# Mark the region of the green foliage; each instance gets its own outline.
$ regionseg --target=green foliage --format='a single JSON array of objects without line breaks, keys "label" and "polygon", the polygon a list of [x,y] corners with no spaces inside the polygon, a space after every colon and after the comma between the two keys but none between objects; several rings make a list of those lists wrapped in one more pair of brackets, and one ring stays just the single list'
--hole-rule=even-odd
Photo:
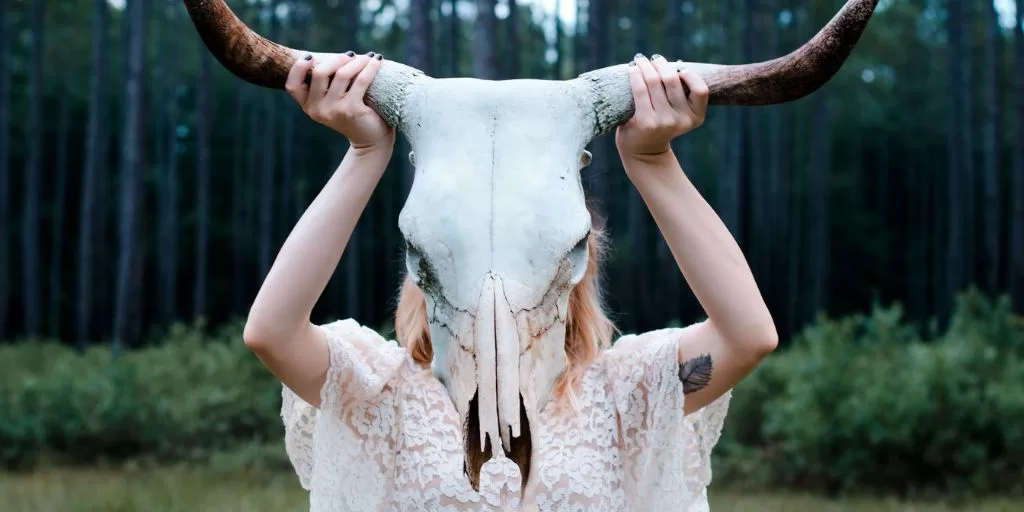
[{"label": "green foliage", "polygon": [[[868,315],[834,319],[822,317],[784,349],[768,358],[760,368],[737,388],[721,443],[716,450],[715,482],[728,486],[791,487],[833,492],[894,491],[906,494],[1024,492],[1024,365],[1024,318],[1012,314],[1007,300],[991,301],[974,292],[962,295],[947,331],[936,335],[923,335],[905,320],[900,307],[877,307]],[[92,348],[83,355],[56,343],[25,342],[0,349],[0,465],[22,470],[45,464],[202,463],[224,468],[289,467],[281,448],[280,384],[241,343],[241,325],[233,324],[212,332],[199,326],[171,328],[161,342],[113,361],[105,347]]]},{"label": "green foliage", "polygon": [[206,460],[223,451],[234,451],[265,440],[278,441],[282,433],[279,419],[280,385],[241,342],[241,326],[232,325],[211,333],[178,325],[170,330],[164,343],[113,360],[105,347],[94,347],[84,354],[54,343],[26,343],[0,348],[0,411],[0,463],[9,468],[28,468],[43,462],[63,464],[87,464],[145,459],[156,461]]},{"label": "green foliage", "polygon": [[747,482],[757,486],[791,486],[836,492],[865,490],[917,494],[937,492],[963,494],[999,492],[1024,493],[1024,453],[1021,449],[1024,433],[1024,319],[1012,314],[1007,300],[992,302],[973,292],[960,297],[955,315],[947,332],[933,339],[924,339],[904,321],[900,307],[876,308],[870,315],[834,319],[822,318],[803,332],[788,349],[772,356],[747,380],[737,387],[720,450],[716,478],[729,484]]}]

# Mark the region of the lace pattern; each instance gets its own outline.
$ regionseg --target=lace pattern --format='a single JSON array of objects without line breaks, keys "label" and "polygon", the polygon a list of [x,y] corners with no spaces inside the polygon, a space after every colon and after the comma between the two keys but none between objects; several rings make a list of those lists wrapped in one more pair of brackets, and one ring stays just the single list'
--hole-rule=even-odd
[{"label": "lace pattern", "polygon": [[589,511],[660,510],[708,511],[706,489],[711,480],[710,453],[718,440],[728,408],[730,393],[687,417],[683,412],[684,394],[678,376],[678,328],[622,337],[613,347],[603,352],[587,371],[576,396],[577,409],[566,401],[551,402],[531,428],[534,438],[534,456],[529,480],[524,490],[518,467],[508,459],[493,459],[483,466],[479,491],[473,490],[464,474],[463,436],[461,422],[443,386],[429,372],[413,363],[403,348],[348,319],[324,326],[330,348],[330,365],[319,411],[284,387],[282,409],[287,453],[303,487],[310,492],[311,511],[425,511],[585,510]]}]

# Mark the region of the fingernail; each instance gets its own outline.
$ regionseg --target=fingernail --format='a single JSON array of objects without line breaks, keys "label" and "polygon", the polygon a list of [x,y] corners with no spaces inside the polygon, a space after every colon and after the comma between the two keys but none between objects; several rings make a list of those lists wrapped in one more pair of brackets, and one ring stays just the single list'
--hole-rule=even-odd
[{"label": "fingernail", "polygon": [[312,54],[306,54],[304,58],[305,61],[311,61],[313,58]]},{"label": "fingernail", "polygon": [[379,61],[383,59],[383,55],[381,54],[376,54],[373,58]]},{"label": "fingernail", "polygon": [[633,58],[634,61],[639,60],[644,58],[644,55],[641,53],[636,53]]},{"label": "fingernail", "polygon": [[367,53],[367,55],[368,57],[373,58],[376,54],[375,52],[371,51]]},{"label": "fingernail", "polygon": [[653,54],[652,56],[652,60],[664,60],[664,58],[662,55],[658,54]]},{"label": "fingernail", "polygon": [[345,55],[349,57],[353,57],[355,56],[355,52],[350,50],[345,53]]}]

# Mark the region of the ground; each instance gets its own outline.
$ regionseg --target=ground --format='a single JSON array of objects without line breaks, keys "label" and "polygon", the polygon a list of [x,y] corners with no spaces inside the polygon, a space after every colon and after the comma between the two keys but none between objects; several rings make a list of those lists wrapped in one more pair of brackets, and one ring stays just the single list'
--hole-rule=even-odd
[{"label": "ground", "polygon": [[[138,472],[80,469],[76,470],[49,470],[33,474],[14,475],[0,472],[0,507],[6,512],[202,512],[206,511],[233,512],[305,512],[308,505],[304,491],[299,487],[293,475],[288,473],[247,473],[189,469],[166,469]],[[1024,502],[994,500],[983,504],[975,503],[965,507],[937,504],[908,504],[894,500],[884,501],[862,500],[834,501],[814,497],[788,494],[744,494],[715,490],[712,494],[712,511],[717,512],[755,511],[760,512],[881,512],[898,511],[921,512],[943,512],[957,510],[984,512],[1024,510]]]}]

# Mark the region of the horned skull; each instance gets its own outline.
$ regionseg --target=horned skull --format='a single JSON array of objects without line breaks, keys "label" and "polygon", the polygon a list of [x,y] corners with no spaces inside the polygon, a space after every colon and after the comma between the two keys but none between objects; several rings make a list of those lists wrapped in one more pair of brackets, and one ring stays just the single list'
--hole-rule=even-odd
[{"label": "horned skull", "polygon": [[[590,158],[584,147],[596,136],[610,131],[631,117],[634,109],[625,64],[599,69],[567,81],[529,80],[486,81],[466,78],[434,79],[400,63],[385,61],[367,95],[367,102],[390,124],[404,133],[411,145],[416,178],[398,220],[406,242],[408,271],[425,295],[434,356],[432,370],[445,387],[464,422],[475,408],[480,448],[490,446],[494,456],[510,451],[545,405],[565,364],[565,326],[570,291],[582,278],[588,262],[587,239],[591,225],[579,174]],[[874,10],[878,0],[851,0],[812,40],[790,54],[771,61],[739,65],[684,63],[708,82],[711,105],[767,105],[797,100],[822,86],[839,69],[855,45]],[[282,88],[290,66],[307,53],[273,43],[250,31],[221,0],[184,0],[203,41],[224,66],[244,80],[267,87]],[[328,56],[314,54],[320,62]]]}]

